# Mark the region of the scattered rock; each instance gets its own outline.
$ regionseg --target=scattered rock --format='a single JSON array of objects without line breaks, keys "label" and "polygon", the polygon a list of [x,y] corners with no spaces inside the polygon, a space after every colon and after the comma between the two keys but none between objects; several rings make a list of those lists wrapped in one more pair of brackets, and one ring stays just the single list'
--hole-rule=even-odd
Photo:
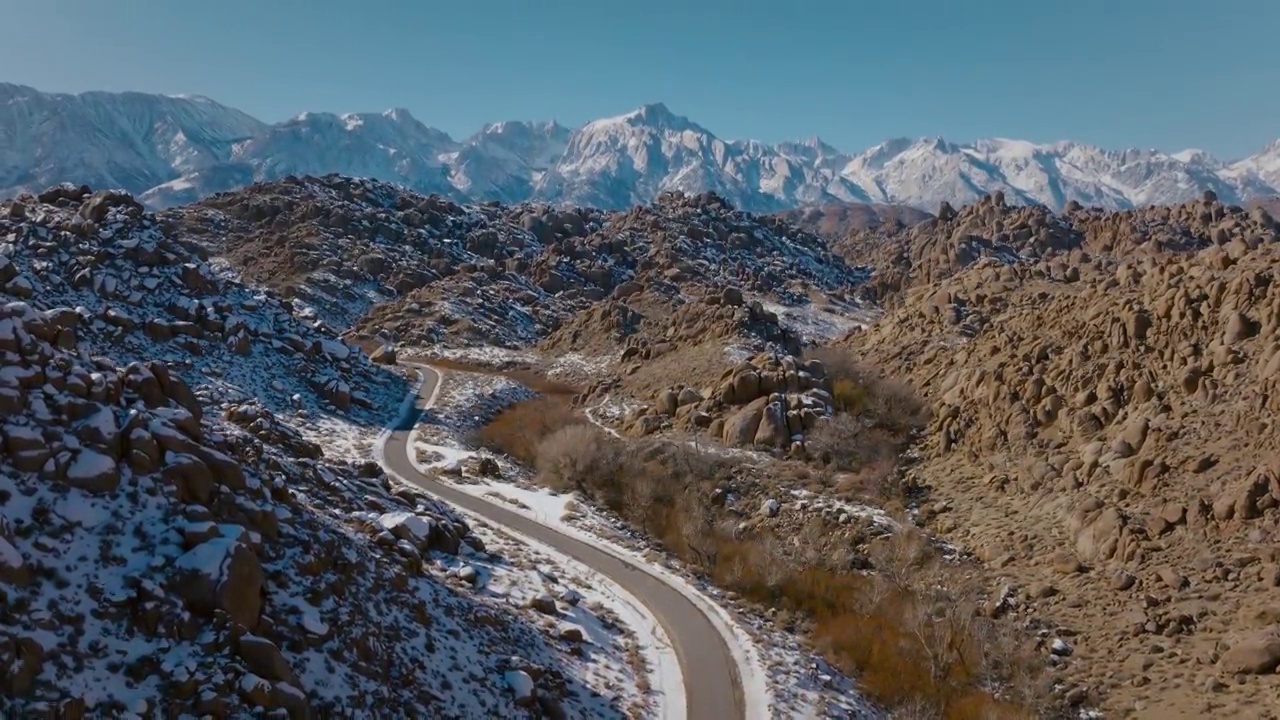
[{"label": "scattered rock", "polygon": [[1280,666],[1280,631],[1271,629],[1243,639],[1233,644],[1222,656],[1218,666],[1225,672],[1235,674],[1261,674],[1270,673]]},{"label": "scattered rock", "polygon": [[286,682],[297,685],[294,673],[278,647],[273,643],[264,638],[249,634],[241,635],[237,643],[239,656],[253,673],[269,680]]},{"label": "scattered rock", "polygon": [[554,598],[550,594],[543,593],[532,598],[529,603],[530,607],[539,612],[548,615],[557,615],[559,612]]}]

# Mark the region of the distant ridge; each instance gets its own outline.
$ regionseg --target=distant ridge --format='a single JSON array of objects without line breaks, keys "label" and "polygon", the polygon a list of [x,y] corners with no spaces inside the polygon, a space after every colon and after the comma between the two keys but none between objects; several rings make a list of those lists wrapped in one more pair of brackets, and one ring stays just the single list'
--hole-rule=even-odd
[{"label": "distant ridge", "polygon": [[181,204],[256,181],[333,172],[400,183],[412,189],[462,200],[531,201],[616,208],[650,202],[665,190],[715,191],[743,210],[766,213],[833,203],[898,204],[933,211],[944,200],[958,206],[998,190],[1016,204],[1043,204],[1058,209],[1071,201],[1113,209],[1180,202],[1213,190],[1224,202],[1237,203],[1280,195],[1280,140],[1247,158],[1227,163],[1200,151],[1108,150],[1073,142],[1041,144],[998,138],[959,144],[940,138],[892,139],[858,153],[844,153],[817,138],[771,145],[753,141],[727,141],[658,102],[571,129],[554,122],[495,121],[462,141],[422,123],[403,108],[377,113],[308,112],[272,125],[204,97],[95,92],[76,95],[44,93],[25,86],[0,83],[0,195],[12,195],[66,181],[127,189],[155,209]]}]

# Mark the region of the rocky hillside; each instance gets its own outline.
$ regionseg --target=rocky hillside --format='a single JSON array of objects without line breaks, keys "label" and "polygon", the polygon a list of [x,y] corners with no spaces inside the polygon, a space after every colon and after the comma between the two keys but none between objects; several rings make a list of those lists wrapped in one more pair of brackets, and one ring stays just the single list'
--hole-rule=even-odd
[{"label": "rocky hillside", "polygon": [[[201,245],[167,232],[128,195],[64,186],[4,203],[0,224],[0,514],[0,711],[66,715],[170,712],[242,717],[254,710],[284,710],[290,716],[405,713],[434,717],[520,716],[528,711],[621,718],[620,701],[589,680],[599,656],[572,651],[504,599],[474,594],[459,567],[491,558],[466,522],[451,509],[410,488],[393,484],[370,458],[372,440],[396,412],[409,384],[301,313],[293,304],[230,279],[206,261]],[[511,681],[536,677],[540,709],[523,710],[535,693]]]},{"label": "rocky hillside", "polygon": [[[230,261],[249,280],[273,286],[300,309],[336,327],[354,326],[357,335],[422,347],[434,344],[528,346],[543,340],[559,350],[614,354],[630,342],[641,355],[649,346],[677,344],[693,339],[742,337],[748,344],[792,343],[761,302],[801,308],[824,302],[854,303],[847,295],[866,279],[868,270],[843,263],[817,238],[776,219],[741,213],[717,196],[668,194],[650,205],[614,212],[589,209],[558,210],[544,205],[460,205],[436,196],[424,196],[376,181],[326,176],[293,178],[223,194],[163,214],[164,223]],[[730,298],[712,308],[703,297]]]},{"label": "rocky hillside", "polygon": [[[446,508],[389,481],[361,458],[407,388],[404,378],[359,351],[508,348],[580,367],[577,410],[628,435],[711,439],[727,457],[762,448],[779,464],[751,495],[753,517],[798,523],[787,472],[815,460],[838,467],[851,437],[859,444],[850,466],[878,462],[914,512],[952,557],[969,551],[982,563],[963,571],[985,587],[985,612],[1038,637],[1063,700],[1145,717],[1236,716],[1275,701],[1280,660],[1280,467],[1276,456],[1280,387],[1280,227],[1263,204],[1235,205],[1210,192],[1183,204],[1115,212],[1068,201],[1060,213],[1001,193],[909,223],[888,221],[853,230],[830,243],[778,217],[742,213],[717,193],[669,193],[625,211],[498,203],[466,204],[373,180],[321,175],[261,183],[150,216],[128,195],[64,186],[0,207],[0,441],[5,444],[0,541],[0,649],[8,649],[5,689],[30,702],[103,697],[88,680],[123,671],[133,684],[109,692],[116,708],[170,691],[210,713],[212,698],[266,706],[376,712],[395,703],[441,717],[514,713],[504,680],[513,646],[548,679],[537,690],[572,714],[618,716],[620,702],[575,685],[597,654],[567,652],[505,603],[459,593],[458,568],[481,554],[474,531]],[[899,377],[926,396],[927,413],[905,389],[893,412],[930,424],[900,467],[880,426],[858,426],[846,409],[868,406],[865,370]],[[822,498],[822,517],[850,533],[880,536],[851,509]],[[829,358],[858,365],[836,372],[809,348],[839,337]],[[408,682],[414,666],[435,668],[432,683]],[[388,587],[373,599],[347,588]]]},{"label": "rocky hillside", "polygon": [[1040,144],[997,138],[957,144],[940,138],[895,138],[859,152],[839,150],[817,138],[773,145],[750,140],[727,140],[656,102],[620,115],[593,120],[571,130],[555,123],[510,121],[491,124],[461,141],[417,120],[404,109],[359,113],[305,112],[282,123],[266,124],[206,98],[120,93],[52,94],[21,86],[0,83],[0,196],[70,180],[129,190],[154,209],[175,206],[254,182],[276,180],[290,175],[338,173],[376,178],[461,201],[541,202],[559,207],[588,206],[616,209],[652,202],[664,191],[715,192],[743,210],[766,212],[839,202],[903,204],[930,211],[944,201],[959,205],[999,190],[1017,204],[1043,204],[1059,210],[1072,201],[1114,209],[1185,201],[1208,189],[1233,202],[1280,194],[1280,142],[1238,161],[1222,161],[1198,151],[1109,150],[1074,142]]},{"label": "rocky hillside", "polygon": [[1018,615],[1039,629],[1072,639],[1060,665],[1075,700],[1142,717],[1245,716],[1274,706],[1280,662],[1280,618],[1275,601],[1280,575],[1280,469],[1277,461],[1280,361],[1280,284],[1275,283],[1280,228],[1266,210],[1234,207],[1210,195],[1178,206],[1115,213],[1072,207],[1062,214],[1007,206],[996,196],[901,232],[867,232],[860,247],[881,260],[878,292],[893,308],[880,323],[843,341],[878,366],[899,373],[926,393],[933,406],[933,422],[910,476],[931,494],[921,505],[925,522],[951,542],[974,550],[992,572],[990,613]]}]

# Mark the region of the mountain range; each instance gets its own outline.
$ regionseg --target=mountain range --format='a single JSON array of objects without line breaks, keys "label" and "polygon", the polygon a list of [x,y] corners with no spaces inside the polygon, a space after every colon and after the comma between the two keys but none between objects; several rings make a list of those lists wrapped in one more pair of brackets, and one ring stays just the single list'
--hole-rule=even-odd
[{"label": "mountain range", "polygon": [[725,140],[659,102],[571,129],[553,122],[508,121],[491,124],[462,141],[423,123],[401,108],[378,113],[307,112],[273,125],[204,97],[102,92],[54,94],[15,84],[0,84],[0,195],[9,196],[66,181],[128,190],[153,209],[173,206],[255,182],[293,175],[336,173],[381,179],[458,200],[536,201],[556,205],[588,205],[609,209],[650,202],[664,190],[715,191],[743,210],[769,212],[836,202],[898,204],[933,210],[943,201],[962,205],[999,190],[1014,204],[1042,204],[1059,209],[1071,201],[1114,209],[1179,202],[1212,189],[1225,203],[1280,195],[1280,139],[1247,158],[1226,162],[1201,151],[1109,150],[1070,141],[1042,144],[997,138],[958,144],[939,138],[893,139],[852,155],[817,139],[770,144],[749,140]]}]

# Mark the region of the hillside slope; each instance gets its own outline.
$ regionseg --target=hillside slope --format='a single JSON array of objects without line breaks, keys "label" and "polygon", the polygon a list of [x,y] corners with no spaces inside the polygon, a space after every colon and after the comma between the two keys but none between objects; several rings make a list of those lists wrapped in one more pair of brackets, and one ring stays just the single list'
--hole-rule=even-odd
[{"label": "hillside slope", "polygon": [[[635,677],[607,630],[589,655],[547,632],[544,613],[517,605],[515,591],[485,591],[481,579],[505,586],[519,572],[516,557],[494,554],[461,516],[423,493],[393,484],[370,457],[373,439],[395,417],[410,384],[284,301],[232,279],[208,262],[202,246],[167,232],[128,195],[63,186],[4,205],[0,220],[0,486],[0,710],[145,715],[162,709],[234,717],[280,708],[292,716],[403,713],[434,717],[522,716],[545,712],[621,719],[639,697]],[[614,625],[584,608],[573,616],[590,627]]]},{"label": "hillside slope", "polygon": [[1280,468],[1275,455],[1280,372],[1280,284],[1275,283],[1279,227],[1268,212],[1231,207],[1209,196],[1179,206],[1115,213],[1075,209],[1062,215],[1009,207],[994,197],[882,240],[880,294],[894,308],[877,324],[844,340],[859,355],[917,385],[932,401],[934,419],[908,477],[927,494],[921,503],[924,524],[950,541],[973,550],[993,574],[990,612],[1015,615],[1070,640],[1070,658],[1058,662],[1076,700],[1152,717],[1239,716],[1275,710],[1280,645],[1274,597],[1280,582]]}]

